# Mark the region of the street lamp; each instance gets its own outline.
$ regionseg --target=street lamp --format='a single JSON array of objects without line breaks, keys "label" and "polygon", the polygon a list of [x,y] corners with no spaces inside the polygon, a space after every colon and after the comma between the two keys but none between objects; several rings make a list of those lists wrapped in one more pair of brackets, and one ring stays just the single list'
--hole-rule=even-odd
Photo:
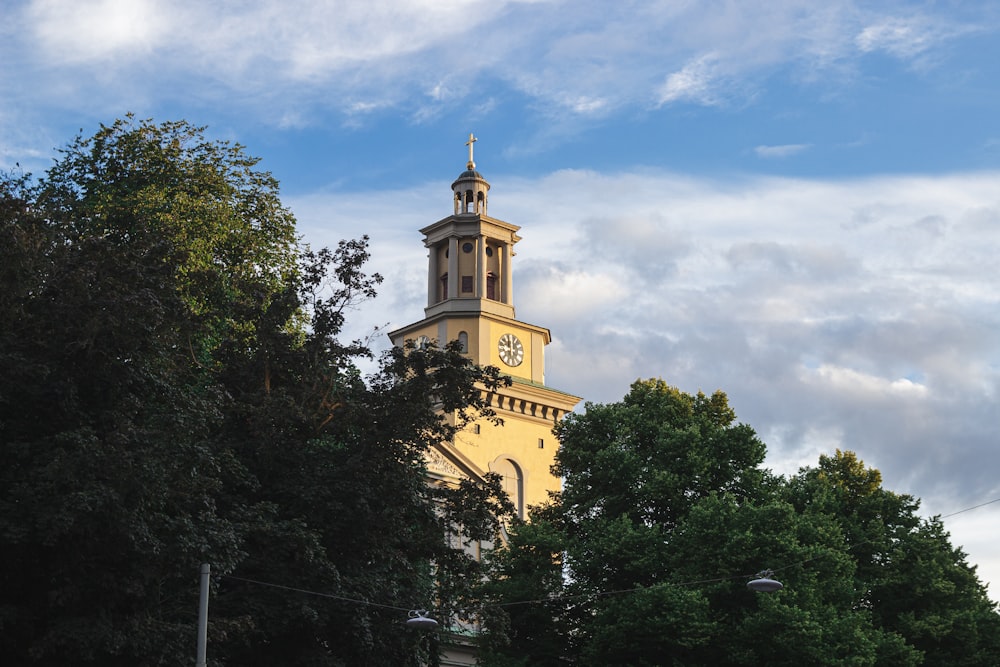
[{"label": "street lamp", "polygon": [[429,612],[425,610],[410,610],[408,614],[409,618],[404,622],[408,627],[425,630],[430,630],[438,627],[438,622],[434,619],[427,616]]},{"label": "street lamp", "polygon": [[783,584],[773,578],[774,572],[768,569],[757,573],[756,578],[746,583],[749,589],[759,592],[773,592],[783,588]]}]

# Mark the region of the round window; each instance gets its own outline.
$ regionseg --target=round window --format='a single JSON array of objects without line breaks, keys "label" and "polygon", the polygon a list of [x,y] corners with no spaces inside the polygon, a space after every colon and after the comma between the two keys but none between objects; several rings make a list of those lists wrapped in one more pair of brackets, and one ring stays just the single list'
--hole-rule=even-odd
[{"label": "round window", "polygon": [[463,244],[462,248],[463,252],[467,253],[471,253],[473,249],[473,244],[469,242],[467,242]]}]

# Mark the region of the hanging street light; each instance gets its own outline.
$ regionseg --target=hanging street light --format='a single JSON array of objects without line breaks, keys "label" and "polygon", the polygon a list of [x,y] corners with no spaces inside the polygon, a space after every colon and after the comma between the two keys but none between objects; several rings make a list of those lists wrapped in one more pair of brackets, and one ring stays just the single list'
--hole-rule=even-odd
[{"label": "hanging street light", "polygon": [[427,616],[429,612],[425,610],[409,610],[409,617],[405,622],[408,627],[425,630],[430,630],[438,627],[438,622],[434,619]]},{"label": "hanging street light", "polygon": [[777,591],[783,588],[783,584],[772,578],[775,573],[771,570],[767,569],[755,574],[756,578],[746,583],[749,589],[759,592],[772,592]]}]

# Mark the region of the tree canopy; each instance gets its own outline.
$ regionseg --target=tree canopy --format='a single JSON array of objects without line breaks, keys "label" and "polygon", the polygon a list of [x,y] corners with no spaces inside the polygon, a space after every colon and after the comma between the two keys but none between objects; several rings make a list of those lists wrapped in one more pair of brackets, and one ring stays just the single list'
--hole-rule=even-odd
[{"label": "tree canopy", "polygon": [[199,563],[213,567],[209,665],[404,665],[436,660],[438,637],[405,628],[406,609],[429,608],[443,621],[465,609],[481,576],[478,563],[442,537],[459,522],[467,539],[491,538],[510,509],[496,480],[450,488],[427,484],[423,453],[469,419],[489,412],[475,387],[495,388],[502,381],[495,369],[474,367],[455,347],[394,349],[381,356],[376,373],[363,378],[355,362],[372,354],[361,342],[340,340],[350,306],[374,295],[381,278],[363,271],[369,253],[365,236],[317,252],[296,243],[293,215],[280,202],[277,182],[241,146],[206,139],[204,130],[184,122],[155,123],[128,117],[70,143],[43,178],[4,173],[0,179],[0,363],[7,377],[0,389],[0,653],[8,664],[177,665],[194,660]]},{"label": "tree canopy", "polygon": [[[556,429],[560,444],[555,469],[564,479],[563,490],[546,505],[531,509],[530,522],[512,526],[508,547],[495,554],[484,613],[489,629],[483,640],[485,665],[984,665],[1000,664],[1000,616],[960,550],[952,547],[939,519],[917,517],[918,501],[882,488],[880,472],[866,467],[852,452],[839,452],[785,480],[762,467],[766,448],[749,426],[738,423],[724,393],[689,395],[657,379],[636,382],[622,401],[607,405],[587,404],[585,413],[571,415]],[[772,567],[785,589],[769,594],[751,592],[745,584],[755,573]]]}]

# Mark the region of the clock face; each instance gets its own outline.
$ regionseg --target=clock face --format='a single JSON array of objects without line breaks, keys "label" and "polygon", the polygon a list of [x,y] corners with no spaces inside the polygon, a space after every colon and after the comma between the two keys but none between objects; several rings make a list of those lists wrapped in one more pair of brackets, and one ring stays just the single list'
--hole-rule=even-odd
[{"label": "clock face", "polygon": [[516,336],[510,333],[506,333],[501,336],[498,343],[498,350],[501,360],[506,364],[510,366],[517,366],[521,364],[524,356],[524,352],[522,344]]}]

